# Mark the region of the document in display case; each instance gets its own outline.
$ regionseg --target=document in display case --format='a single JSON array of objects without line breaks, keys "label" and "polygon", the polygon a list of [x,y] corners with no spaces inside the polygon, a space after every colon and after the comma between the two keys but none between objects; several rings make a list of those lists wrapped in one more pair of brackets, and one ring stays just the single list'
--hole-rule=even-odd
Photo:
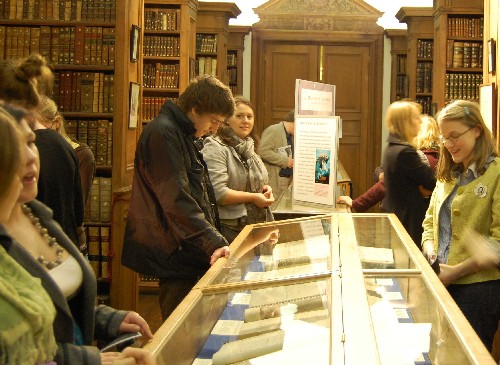
[{"label": "document in display case", "polygon": [[146,347],[153,352],[159,364],[395,364],[495,364],[493,360],[448,293],[395,216],[391,214],[357,214],[335,213],[331,214],[247,226],[230,246],[230,259],[219,259],[193,289],[156,333],[154,339]]}]

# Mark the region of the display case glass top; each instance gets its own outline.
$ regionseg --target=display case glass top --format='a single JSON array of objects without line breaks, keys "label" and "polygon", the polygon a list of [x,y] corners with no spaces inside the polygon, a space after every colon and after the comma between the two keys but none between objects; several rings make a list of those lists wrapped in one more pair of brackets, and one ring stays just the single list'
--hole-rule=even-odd
[{"label": "display case glass top", "polygon": [[247,226],[230,246],[231,256],[216,262],[161,327],[147,348],[153,351],[159,364],[167,364],[176,358],[176,364],[387,364],[494,364],[493,360],[396,217],[391,214],[356,214],[335,213],[324,215]]}]

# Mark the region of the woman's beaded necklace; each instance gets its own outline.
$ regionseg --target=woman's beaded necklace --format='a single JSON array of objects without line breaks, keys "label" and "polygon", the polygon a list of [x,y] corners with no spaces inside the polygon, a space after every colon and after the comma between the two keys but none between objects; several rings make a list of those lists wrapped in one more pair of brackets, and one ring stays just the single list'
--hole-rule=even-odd
[{"label": "woman's beaded necklace", "polygon": [[30,220],[33,225],[37,230],[44,240],[48,243],[49,247],[54,248],[56,255],[56,260],[52,261],[46,260],[43,255],[38,256],[36,259],[39,263],[49,270],[50,270],[58,266],[62,263],[62,256],[64,252],[64,248],[59,245],[56,239],[48,234],[48,230],[41,225],[39,218],[34,215],[31,208],[25,204],[23,204],[22,207],[23,212]]}]

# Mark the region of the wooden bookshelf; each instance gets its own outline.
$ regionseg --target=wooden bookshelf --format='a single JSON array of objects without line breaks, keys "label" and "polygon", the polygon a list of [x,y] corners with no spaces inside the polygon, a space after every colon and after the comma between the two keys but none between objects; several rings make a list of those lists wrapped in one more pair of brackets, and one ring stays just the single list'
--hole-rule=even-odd
[{"label": "wooden bookshelf", "polygon": [[484,4],[483,0],[434,0],[434,40],[435,48],[434,71],[433,100],[437,108],[441,108],[448,102],[455,99],[464,99],[479,101],[479,87],[483,82],[483,62]]},{"label": "wooden bookshelf", "polygon": [[229,86],[229,78],[227,66],[227,60],[229,36],[229,19],[237,17],[241,12],[239,8],[233,3],[213,2],[199,2],[199,8],[196,21],[196,75],[206,74],[210,74],[218,78]]},{"label": "wooden bookshelf", "polygon": [[55,76],[54,88],[51,97],[64,117],[68,135],[88,145],[93,152],[97,165],[95,182],[105,181],[102,192],[94,189],[93,197],[91,192],[85,218],[85,227],[88,246],[92,245],[92,263],[97,278],[102,282],[106,282],[108,290],[104,293],[100,290],[98,301],[109,304],[110,250],[112,191],[111,176],[113,172],[113,140],[115,100],[115,67],[117,58],[116,45],[116,29],[121,20],[116,20],[116,9],[118,1],[108,1],[102,6],[95,2],[84,0],[68,2],[60,1],[46,2],[10,1],[9,7],[0,6],[0,59],[16,59],[26,57],[33,53],[38,53],[45,57]]},{"label": "wooden bookshelf", "polygon": [[227,65],[229,85],[234,95],[243,95],[243,57],[245,36],[249,34],[251,27],[249,26],[229,26],[229,42],[227,54]]},{"label": "wooden bookshelf", "polygon": [[427,7],[402,7],[396,15],[399,21],[407,24],[407,49],[408,55],[407,64],[408,68],[409,98],[418,102],[422,105],[422,111],[426,114],[433,115],[432,100],[432,92],[433,70],[434,48],[433,8]]},{"label": "wooden bookshelf", "polygon": [[404,99],[409,97],[408,90],[407,59],[407,31],[403,29],[386,29],[384,33],[391,41],[391,97],[390,99],[391,103],[398,100]]},{"label": "wooden bookshelf", "polygon": [[194,34],[192,30],[196,13],[196,6],[193,1],[145,0],[144,5],[144,23],[142,29],[142,81],[140,118],[143,123],[150,121],[158,114],[165,101],[169,99],[176,101],[180,93],[185,89],[193,75],[193,61],[195,56],[193,47],[194,41]]}]

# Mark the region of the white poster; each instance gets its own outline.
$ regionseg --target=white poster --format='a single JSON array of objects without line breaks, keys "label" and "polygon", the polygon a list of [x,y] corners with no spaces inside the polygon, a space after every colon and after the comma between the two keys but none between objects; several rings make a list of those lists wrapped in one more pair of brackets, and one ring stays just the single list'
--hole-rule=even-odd
[{"label": "white poster", "polygon": [[338,117],[304,117],[296,116],[295,121],[295,151],[294,170],[293,199],[301,201],[324,205],[335,206],[335,194],[337,171],[337,135]]}]

